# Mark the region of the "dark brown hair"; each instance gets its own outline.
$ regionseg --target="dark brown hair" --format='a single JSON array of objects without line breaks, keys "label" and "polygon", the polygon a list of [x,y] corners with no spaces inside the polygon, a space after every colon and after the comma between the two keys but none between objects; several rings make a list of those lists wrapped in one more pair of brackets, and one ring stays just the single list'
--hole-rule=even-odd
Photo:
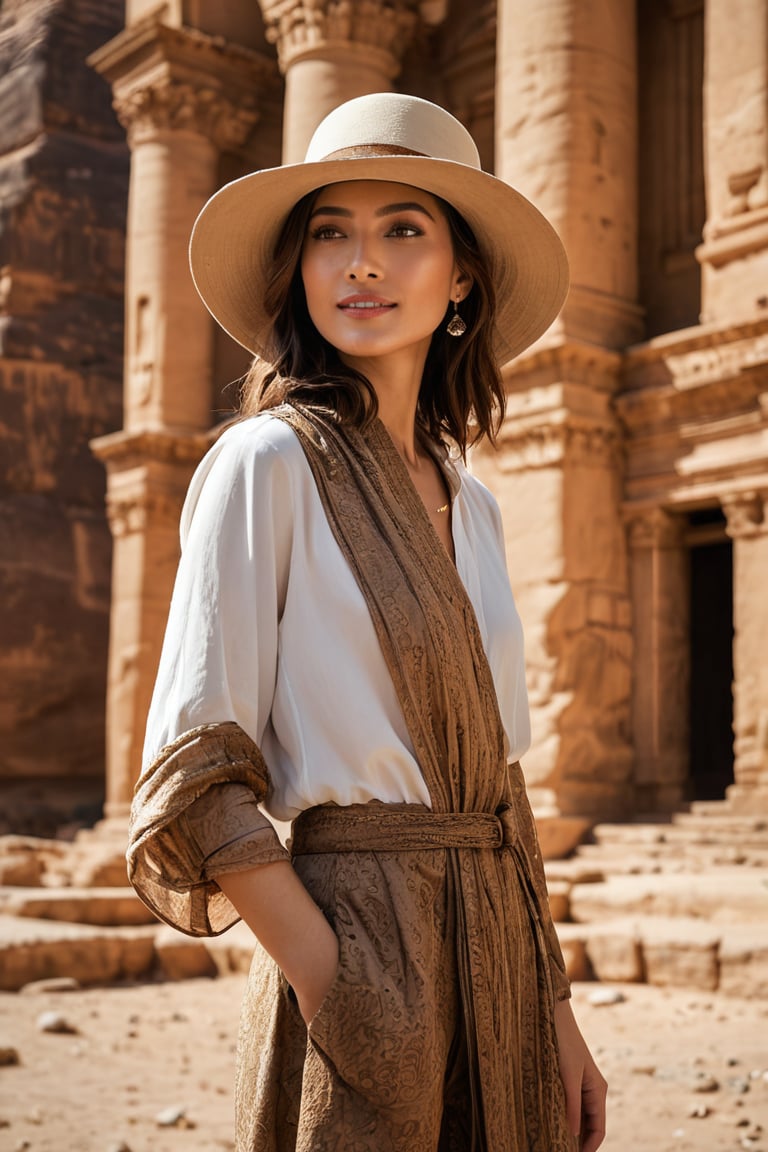
[{"label": "dark brown hair", "polygon": [[[301,275],[301,251],[318,189],[302,198],[288,215],[275,248],[273,270],[265,289],[265,306],[274,323],[264,358],[256,357],[242,385],[241,411],[244,416],[267,410],[285,402],[318,403],[335,411],[341,420],[364,428],[377,414],[377,398],[366,377],[343,363],[335,348],[320,335],[310,318]],[[448,221],[457,264],[472,280],[472,287],[460,310],[467,327],[465,335],[455,339],[444,330],[453,310],[450,304],[443,322],[433,334],[423,373],[417,409],[417,424],[434,442],[452,439],[464,456],[468,446],[487,436],[493,442],[504,414],[504,389],[492,346],[495,309],[494,284],[470,226],[450,204],[436,197]]]}]

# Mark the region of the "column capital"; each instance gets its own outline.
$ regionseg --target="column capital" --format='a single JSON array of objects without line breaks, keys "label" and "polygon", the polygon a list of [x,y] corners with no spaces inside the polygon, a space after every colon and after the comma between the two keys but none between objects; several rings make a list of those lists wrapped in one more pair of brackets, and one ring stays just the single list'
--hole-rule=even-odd
[{"label": "column capital", "polygon": [[212,86],[179,81],[167,75],[143,87],[123,93],[116,92],[113,105],[120,122],[126,130],[131,149],[167,131],[188,131],[207,138],[220,151],[233,151],[244,146],[260,116],[253,95],[242,100],[234,100]]},{"label": "column capital", "polygon": [[208,138],[220,150],[231,151],[244,147],[260,115],[257,93],[276,86],[278,79],[274,62],[257,53],[186,28],[172,28],[162,23],[155,14],[126,29],[88,58],[88,63],[112,85],[116,114],[126,129],[131,147],[166,131],[187,131]]},{"label": "column capital", "polygon": [[267,40],[276,45],[280,69],[283,73],[297,60],[328,55],[329,49],[370,55],[374,69],[392,78],[399,72],[401,58],[415,31],[421,5],[414,0],[291,0],[259,0],[264,18]]},{"label": "column capital", "polygon": [[683,518],[670,513],[659,507],[636,509],[624,507],[623,516],[628,528],[629,543],[632,549],[672,549],[680,547],[683,542],[685,524]]},{"label": "column capital", "polygon": [[766,504],[768,500],[768,491],[749,490],[725,495],[721,499],[721,504],[727,520],[726,533],[733,539],[754,537],[768,534],[768,518],[766,514]]}]

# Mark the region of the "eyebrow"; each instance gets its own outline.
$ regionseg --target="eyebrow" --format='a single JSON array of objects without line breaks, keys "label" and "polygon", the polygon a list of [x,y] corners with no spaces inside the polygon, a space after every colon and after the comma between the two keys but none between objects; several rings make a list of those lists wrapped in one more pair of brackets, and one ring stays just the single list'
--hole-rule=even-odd
[{"label": "eyebrow", "polygon": [[[384,206],[376,210],[374,216],[381,217],[407,211],[417,211],[427,216],[430,220],[434,220],[432,214],[421,204],[417,202],[402,202]],[[346,218],[350,218],[354,215],[350,210],[333,206],[324,206],[315,209],[312,213],[310,219],[318,215],[328,215]]]}]

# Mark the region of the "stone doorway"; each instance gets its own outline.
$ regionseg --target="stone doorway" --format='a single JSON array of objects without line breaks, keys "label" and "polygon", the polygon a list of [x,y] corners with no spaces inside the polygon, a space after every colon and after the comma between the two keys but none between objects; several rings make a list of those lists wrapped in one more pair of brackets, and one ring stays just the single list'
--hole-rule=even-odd
[{"label": "stone doorway", "polygon": [[725,516],[719,507],[692,512],[689,517],[690,616],[689,771],[689,791],[691,800],[720,800],[725,798],[727,788],[734,780],[733,717],[733,547],[725,532]]}]

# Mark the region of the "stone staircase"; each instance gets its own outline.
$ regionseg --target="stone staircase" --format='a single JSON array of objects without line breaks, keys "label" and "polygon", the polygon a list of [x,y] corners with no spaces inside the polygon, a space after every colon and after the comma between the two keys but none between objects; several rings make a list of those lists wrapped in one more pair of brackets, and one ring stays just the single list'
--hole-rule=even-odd
[{"label": "stone staircase", "polygon": [[725,803],[694,803],[689,811],[678,813],[665,822],[651,819],[630,824],[603,824],[594,828],[589,843],[581,844],[569,860],[548,862],[546,868],[553,914],[572,978],[608,981],[643,981],[658,985],[672,985],[768,999],[768,816],[731,813]]},{"label": "stone staircase", "polygon": [[[551,907],[572,979],[648,983],[768,998],[768,816],[733,814],[724,804],[697,804],[664,822],[652,818],[630,824],[603,824],[567,859],[546,862]],[[82,984],[153,978],[174,979],[248,970],[255,943],[250,931],[242,924],[214,939],[193,939],[157,922],[125,881],[124,828],[103,826],[80,834],[73,843],[18,836],[0,837],[0,991],[12,991],[35,981],[69,976]]]}]

